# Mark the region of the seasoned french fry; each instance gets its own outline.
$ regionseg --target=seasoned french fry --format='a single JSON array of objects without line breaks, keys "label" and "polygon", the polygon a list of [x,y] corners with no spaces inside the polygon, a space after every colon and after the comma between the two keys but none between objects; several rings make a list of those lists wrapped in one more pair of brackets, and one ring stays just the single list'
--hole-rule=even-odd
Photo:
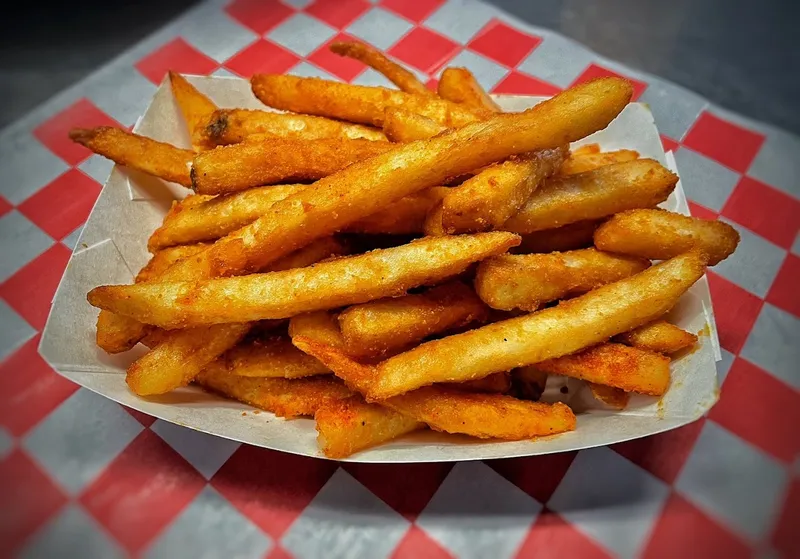
[{"label": "seasoned french fry", "polygon": [[621,389],[594,383],[587,383],[594,398],[608,406],[614,409],[621,410],[626,408],[630,398],[630,393]]},{"label": "seasoned french fry", "polygon": [[289,378],[299,378],[332,373],[317,360],[294,347],[289,339],[284,337],[274,337],[266,340],[257,340],[251,343],[239,345],[225,353],[220,359],[231,374],[248,377]]},{"label": "seasoned french fry", "polygon": [[459,281],[454,281],[431,289],[421,294],[373,301],[345,309],[338,318],[345,345],[345,352],[355,356],[377,356],[421,340],[432,334],[477,321],[485,321],[488,317],[488,310],[471,288]]},{"label": "seasoned french fry", "polygon": [[697,336],[663,320],[657,320],[616,336],[615,341],[637,348],[666,354],[670,354],[691,346],[697,342]]},{"label": "seasoned french fry", "polygon": [[[535,313],[490,324],[478,329],[428,342],[373,366],[348,361],[335,365],[321,358],[335,373],[349,383],[359,379],[359,391],[363,389],[368,401],[378,401],[438,382],[458,382],[486,377],[491,373],[505,371],[569,354],[604,341],[617,334],[647,323],[668,311],[685,291],[702,276],[705,270],[704,258],[701,253],[692,252],[672,259],[625,279],[599,288],[581,296]],[[303,346],[307,338],[293,337],[293,343],[304,351],[320,356]],[[601,378],[588,380],[602,382]]]},{"label": "seasoned french fry", "polygon": [[524,205],[534,191],[545,178],[553,174],[560,166],[566,154],[566,147],[528,153],[486,168],[459,186],[451,188],[444,197],[439,208],[435,208],[429,215],[425,225],[425,232],[429,235],[484,231],[499,228]]},{"label": "seasoned french fry", "polygon": [[585,144],[577,148],[571,149],[571,157],[579,157],[587,155],[600,153],[600,148],[599,144],[595,143]]},{"label": "seasoned french fry", "polygon": [[351,397],[354,393],[337,379],[331,376],[313,377],[296,379],[274,378],[251,378],[233,375],[224,367],[218,367],[212,364],[197,375],[195,381],[204,388],[222,395],[272,413],[279,417],[291,418],[301,416],[314,416],[318,409],[333,402]]},{"label": "seasoned french fry", "polygon": [[347,232],[373,234],[392,234],[397,235],[421,233],[428,213],[439,203],[450,189],[446,187],[432,187],[407,196],[388,205],[384,209],[351,224],[346,228]]},{"label": "seasoned french fry", "polygon": [[574,223],[557,228],[538,231],[522,235],[522,242],[515,252],[524,254],[529,253],[545,253],[570,251],[590,247],[593,243],[593,235],[600,222],[595,220],[587,220]]},{"label": "seasoned french fry", "polygon": [[386,141],[386,136],[381,130],[366,126],[346,123],[322,117],[257,110],[235,109],[220,109],[211,114],[203,131],[204,142],[214,145],[227,145],[241,142],[255,135],[266,138],[279,138],[299,140],[339,139],[360,139]]},{"label": "seasoned french fry", "polygon": [[135,279],[136,283],[151,281],[157,280],[165,271],[179,261],[197,254],[208,248],[208,244],[198,243],[196,244],[187,244],[165,248],[156,252],[147,264],[140,270]]},{"label": "seasoned french fry", "polygon": [[203,137],[206,124],[217,107],[208,97],[201,93],[180,74],[170,70],[169,74],[172,92],[187,125],[194,150],[198,152],[208,146]]},{"label": "seasoned french fry", "polygon": [[734,252],[739,242],[740,236],[734,228],[724,222],[691,217],[659,209],[642,209],[623,212],[614,216],[597,229],[594,236],[595,245],[602,250],[660,260],[667,259],[692,249],[699,249],[707,255],[711,266],[716,265]]},{"label": "seasoned french fry", "polygon": [[339,55],[357,60],[381,73],[401,90],[407,93],[435,97],[435,93],[428,89],[414,74],[388,58],[380,51],[366,44],[352,41],[336,42],[330,46],[330,50]]},{"label": "seasoned french fry", "polygon": [[195,153],[190,150],[180,149],[167,143],[161,142],[116,128],[103,126],[90,129],[72,129],[69,134],[70,139],[117,163],[186,187],[191,187],[190,166]]},{"label": "seasoned french fry", "polygon": [[581,173],[593,170],[597,168],[611,164],[632,161],[639,158],[639,153],[633,150],[622,149],[610,152],[583,154],[577,155],[573,153],[563,164],[558,173],[563,176]]},{"label": "seasoned french fry", "polygon": [[295,316],[290,319],[288,331],[290,337],[302,336],[311,338],[327,345],[343,350],[344,343],[340,329],[336,319],[333,315],[326,311],[318,311]]},{"label": "seasoned french fry", "polygon": [[[128,368],[126,381],[133,392],[139,395],[163,394],[188,383],[195,377],[197,373],[223,353],[237,344],[254,326],[250,323],[238,323],[205,328],[197,328],[164,332],[157,346],[136,361]],[[269,267],[273,270],[286,270],[298,267],[303,267],[332,256],[344,253],[346,249],[341,243],[332,238],[323,238],[278,260]],[[175,273],[175,265],[165,273]]]},{"label": "seasoned french fry", "polygon": [[430,138],[448,129],[431,118],[400,108],[388,108],[386,110],[383,125],[383,130],[387,138],[394,142],[405,143]]},{"label": "seasoned french fry", "polygon": [[205,194],[231,193],[251,187],[291,181],[314,180],[333,174],[351,164],[368,159],[392,149],[395,144],[361,139],[351,140],[329,138],[316,140],[272,139],[257,141],[246,141],[238,144],[220,147],[197,155],[194,160],[191,172],[192,188],[197,192]]},{"label": "seasoned french fry", "polygon": [[425,427],[425,424],[407,416],[379,405],[366,403],[361,396],[353,396],[346,399],[333,401],[319,407],[314,415],[319,445],[325,455],[330,458],[344,458],[356,452],[394,439],[408,433]]},{"label": "seasoned french fry", "polygon": [[518,236],[504,232],[421,239],[409,244],[318,264],[314,266],[278,272],[200,281],[99,287],[90,291],[88,298],[91,304],[167,329],[290,317],[300,313],[333,308],[366,302],[377,298],[401,294],[411,287],[435,283],[463,272],[469,264],[504,252],[518,243]]},{"label": "seasoned french fry", "polygon": [[668,388],[670,379],[669,358],[661,354],[614,343],[605,343],[574,354],[536,363],[537,368],[549,374],[557,374],[580,379],[629,392],[635,392],[657,396],[663,395]]},{"label": "seasoned french fry", "polygon": [[307,78],[285,75],[272,75],[256,74],[251,79],[253,92],[265,105],[279,109],[383,127],[385,109],[393,107],[403,108],[431,119],[448,128],[460,127],[491,115],[486,111],[475,110],[435,97],[412,94],[385,88],[352,85],[315,78]]},{"label": "seasoned french fry", "polygon": [[458,383],[454,383],[450,385],[455,388],[469,391],[485,393],[496,393],[503,394],[508,392],[511,387],[511,381],[509,373],[505,372],[494,373],[480,379]]},{"label": "seasoned french fry", "polygon": [[633,161],[609,165],[584,173],[562,177],[556,177],[546,181],[528,200],[522,208],[504,224],[504,229],[520,233],[527,233],[559,227],[580,221],[597,219],[629,209],[653,207],[665,200],[677,184],[678,177],[652,159],[640,159]]},{"label": "seasoned french fry", "polygon": [[587,292],[599,286],[614,282],[640,272],[651,265],[646,259],[613,255],[591,248],[561,253],[518,255],[504,255],[485,260],[478,267],[475,282],[476,291],[483,301],[493,308],[504,310],[522,309],[529,312],[536,310],[544,303]]},{"label": "seasoned french fry", "polygon": [[440,78],[438,86],[438,93],[440,97],[457,103],[461,103],[470,106],[485,109],[494,112],[500,112],[501,109],[478,83],[474,76],[468,69],[460,67],[448,67],[443,72]]}]

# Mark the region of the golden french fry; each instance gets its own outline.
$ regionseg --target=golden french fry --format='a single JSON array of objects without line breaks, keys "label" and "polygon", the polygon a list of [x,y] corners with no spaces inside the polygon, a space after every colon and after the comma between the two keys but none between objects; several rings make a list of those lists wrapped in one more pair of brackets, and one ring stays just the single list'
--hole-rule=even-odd
[{"label": "golden french fry", "polygon": [[335,317],[326,311],[318,311],[295,316],[290,319],[288,330],[290,338],[298,336],[308,337],[330,346],[343,350],[344,343],[339,326]]},{"label": "golden french fry", "polygon": [[350,164],[370,158],[392,149],[395,144],[361,139],[350,140],[329,138],[316,140],[274,139],[246,142],[217,148],[197,155],[194,160],[191,172],[192,188],[197,192],[205,194],[230,193],[256,186],[292,181],[315,180],[335,173]]},{"label": "golden french fry", "polygon": [[600,223],[594,220],[578,222],[552,229],[543,230],[522,235],[521,245],[514,251],[522,254],[531,253],[545,253],[570,251],[590,247],[593,243],[593,234]]},{"label": "golden french fry", "polygon": [[409,345],[433,334],[477,321],[485,321],[488,317],[488,310],[471,288],[459,281],[454,281],[433,288],[421,294],[378,300],[350,307],[342,312],[338,318],[344,341],[344,351],[354,356],[377,356]]},{"label": "golden french fry", "polygon": [[504,252],[518,243],[518,236],[503,231],[482,234],[420,239],[409,244],[317,264],[308,268],[298,268],[286,271],[198,281],[99,287],[90,291],[88,298],[91,304],[167,329],[290,317],[301,313],[367,302],[377,298],[401,294],[410,288],[434,283],[461,273],[472,263]]},{"label": "golden french fry", "polygon": [[[672,259],[625,279],[599,288],[581,296],[535,313],[490,324],[478,329],[428,342],[373,366],[346,361],[347,368],[341,369],[321,358],[335,373],[350,384],[352,378],[359,379],[359,390],[363,390],[368,401],[378,401],[434,383],[472,380],[500,372],[566,355],[607,340],[612,336],[639,326],[661,316],[671,308],[685,291],[704,274],[705,264],[702,254],[693,252]],[[294,337],[293,344],[308,352],[301,344],[308,338]],[[590,377],[588,380],[610,384]]]},{"label": "golden french fry", "polygon": [[441,208],[435,208],[428,217],[425,226],[425,232],[429,235],[484,231],[499,228],[524,205],[534,191],[545,178],[556,172],[566,155],[566,148],[557,148],[525,154],[486,168],[459,186],[451,188],[444,197],[441,203]]},{"label": "golden french fry", "polygon": [[475,282],[476,291],[483,301],[493,308],[504,310],[522,309],[529,312],[536,310],[544,303],[584,293],[602,285],[614,282],[642,271],[650,266],[650,262],[644,259],[614,255],[591,248],[561,253],[518,255],[504,255],[485,260],[478,267]]},{"label": "golden french fry", "polygon": [[670,354],[691,346],[697,342],[697,336],[663,320],[657,320],[616,336],[615,341],[637,348],[666,354]]},{"label": "golden french fry", "polygon": [[501,112],[500,108],[479,84],[472,73],[468,69],[459,67],[448,67],[443,71],[438,84],[438,93],[440,97],[455,102],[478,108],[482,108],[494,112]]},{"label": "golden french fry", "polygon": [[266,340],[257,340],[253,342],[237,346],[227,352],[220,358],[229,372],[235,375],[248,377],[283,378],[299,378],[332,373],[317,360],[294,347],[289,339],[284,337],[274,337]]},{"label": "golden french fry", "polygon": [[505,372],[500,372],[491,374],[483,378],[459,383],[453,383],[449,385],[455,388],[474,392],[487,393],[495,393],[504,394],[510,391],[511,385],[511,379],[509,373]]},{"label": "golden french fry", "polygon": [[604,166],[611,164],[632,161],[639,158],[639,153],[633,150],[622,149],[610,152],[593,153],[589,153],[577,155],[574,153],[565,160],[558,173],[563,176],[576,174],[586,172]]},{"label": "golden french fry", "polygon": [[653,207],[665,200],[677,184],[678,177],[652,159],[640,159],[633,161],[608,165],[585,173],[549,179],[532,195],[521,209],[504,224],[504,229],[520,233],[527,233],[559,227],[580,221],[597,219],[629,209]]},{"label": "golden french fry", "polygon": [[424,428],[425,424],[383,406],[365,403],[361,396],[353,396],[346,399],[332,401],[319,407],[314,415],[319,445],[325,455],[330,458],[344,458],[354,453],[394,439],[413,431]]},{"label": "golden french fry", "polygon": [[729,256],[735,251],[740,239],[738,232],[731,226],[721,221],[700,219],[679,214],[660,209],[642,209],[623,212],[613,216],[595,232],[594,239],[596,246],[602,250],[660,260],[667,259],[692,249],[699,249],[707,255],[711,266],[715,265]]},{"label": "golden french fry", "polygon": [[387,138],[394,142],[404,143],[431,138],[448,129],[436,121],[423,115],[400,108],[388,108],[385,113],[383,125],[383,130]]},{"label": "golden french fry", "polygon": [[421,233],[428,213],[439,203],[451,188],[445,187],[432,187],[404,197],[388,205],[384,209],[357,221],[347,226],[346,231],[355,233],[378,234],[392,234],[397,235]]},{"label": "golden french fry", "polygon": [[196,376],[195,381],[204,388],[224,396],[272,413],[279,417],[291,418],[301,416],[314,416],[317,410],[333,402],[351,397],[354,393],[337,379],[331,376],[292,379],[278,378],[250,378],[231,374],[225,367],[208,366]]},{"label": "golden french fry", "polygon": [[382,127],[385,110],[392,107],[402,108],[429,118],[448,128],[459,127],[486,117],[492,113],[472,109],[435,97],[412,94],[385,88],[352,85],[315,78],[307,78],[285,75],[272,75],[256,74],[251,79],[253,94],[266,105],[277,109],[326,117]]},{"label": "golden french fry", "polygon": [[435,93],[430,90],[411,72],[391,60],[378,50],[366,44],[352,41],[336,42],[330,45],[330,50],[339,55],[357,60],[381,73],[401,90],[407,93],[435,97]]},{"label": "golden french fry", "polygon": [[204,131],[206,123],[217,108],[215,104],[206,96],[201,93],[182,76],[178,73],[170,71],[169,75],[172,92],[175,99],[187,125],[192,144],[195,151],[200,151],[208,145],[204,140]]},{"label": "golden french fry", "polygon": [[211,114],[203,131],[205,141],[213,145],[225,145],[238,143],[257,135],[264,138],[279,138],[299,140],[339,139],[360,139],[386,141],[386,136],[381,130],[366,126],[346,123],[322,117],[257,110],[235,109],[220,109]]},{"label": "golden french fry", "polygon": [[117,163],[186,187],[191,187],[190,166],[195,153],[190,150],[181,149],[167,143],[161,142],[116,128],[103,126],[90,129],[72,129],[69,134],[70,139]]},{"label": "golden french fry", "polygon": [[621,410],[626,408],[630,398],[630,393],[620,389],[595,383],[587,383],[594,398],[608,406],[614,409]]},{"label": "golden french fry", "polygon": [[[139,395],[163,394],[188,383],[195,377],[197,373],[229,349],[235,346],[254,326],[250,323],[219,325],[209,328],[196,328],[166,332],[160,337],[158,345],[136,361],[128,368],[126,381],[133,392]],[[286,270],[298,267],[303,267],[332,256],[344,253],[346,249],[341,243],[332,238],[323,238],[275,262],[269,267],[273,270]],[[174,274],[175,265],[166,272]]]},{"label": "golden french fry", "polygon": [[600,153],[600,148],[599,144],[595,143],[585,144],[577,148],[571,149],[571,157],[579,157],[587,155]]},{"label": "golden french fry", "polygon": [[197,254],[208,248],[208,244],[199,243],[195,244],[185,244],[166,248],[157,251],[146,265],[140,270],[135,279],[136,283],[158,280],[157,279],[169,268],[181,260],[188,258]]},{"label": "golden french fry", "polygon": [[614,343],[604,343],[574,354],[539,362],[535,364],[537,368],[549,374],[557,374],[580,379],[629,392],[635,392],[657,396],[663,395],[669,386],[670,376],[670,359],[661,354]]}]

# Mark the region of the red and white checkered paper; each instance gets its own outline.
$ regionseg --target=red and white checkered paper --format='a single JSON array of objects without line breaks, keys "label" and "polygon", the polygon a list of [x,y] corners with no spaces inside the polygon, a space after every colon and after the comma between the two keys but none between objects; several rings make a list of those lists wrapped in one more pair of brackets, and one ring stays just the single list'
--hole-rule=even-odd
[{"label": "red and white checkered paper", "polygon": [[[395,557],[798,557],[800,548],[792,529],[800,524],[800,387],[798,334],[800,267],[800,138],[731,114],[676,86],[615,64],[552,32],[529,26],[474,0],[315,0],[205,2],[0,134],[0,492],[0,555],[83,557]],[[723,353],[719,369],[721,399],[707,417],[675,431],[606,448],[530,458],[451,464],[344,464],[287,455],[205,435],[125,409],[56,375],[36,352],[52,297],[78,235],[112,164],[67,140],[68,128],[106,124],[132,126],[169,68],[185,73],[248,76],[255,72],[283,72],[387,86],[379,74],[327,52],[327,44],[343,36],[370,42],[408,66],[433,87],[443,65],[467,65],[491,92],[549,95],[584,79],[616,73],[634,80],[637,99],[650,104],[667,148],[674,151],[693,214],[730,221],[743,235],[737,254],[708,273]]]}]

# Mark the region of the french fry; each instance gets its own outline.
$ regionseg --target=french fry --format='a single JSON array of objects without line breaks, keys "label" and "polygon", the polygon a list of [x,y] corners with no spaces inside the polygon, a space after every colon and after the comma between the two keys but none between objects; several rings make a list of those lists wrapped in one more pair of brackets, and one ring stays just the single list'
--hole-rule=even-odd
[{"label": "french fry", "polygon": [[504,255],[485,260],[478,267],[475,282],[476,291],[483,301],[493,308],[503,310],[519,309],[530,312],[536,310],[545,303],[587,292],[597,287],[620,280],[642,271],[650,266],[650,262],[644,259],[613,255],[591,248],[561,253],[518,255]]},{"label": "french fry", "polygon": [[[110,354],[122,353],[134,347],[145,334],[152,328],[127,318],[101,309],[96,324],[96,345]],[[208,247],[201,245],[184,245],[157,252],[135,277],[137,283],[155,280],[163,274],[167,269],[178,261],[193,256]]]},{"label": "french fry", "polygon": [[[581,296],[535,313],[494,323],[474,330],[425,343],[373,366],[347,361],[336,366],[321,358],[335,373],[349,383],[356,378],[368,401],[378,401],[434,383],[467,381],[569,354],[602,342],[617,334],[647,323],[668,311],[685,291],[701,277],[705,270],[704,258],[701,253],[692,252],[669,260],[623,280],[599,288]],[[292,342],[304,351],[309,352],[303,345],[308,338],[294,337]]]},{"label": "french fry", "polygon": [[460,67],[448,67],[443,71],[438,84],[438,93],[440,97],[454,102],[495,112],[501,112],[500,108],[478,83],[474,76],[468,69]]},{"label": "french fry", "polygon": [[596,231],[594,237],[595,245],[602,250],[660,260],[667,259],[692,249],[698,249],[707,254],[711,266],[716,265],[734,252],[739,242],[740,237],[737,231],[726,223],[715,220],[706,220],[679,214],[660,209],[642,209],[623,212],[612,217]]},{"label": "french fry", "polygon": [[457,128],[489,116],[489,112],[475,110],[435,97],[412,94],[385,88],[352,85],[315,78],[305,78],[293,76],[256,74],[251,79],[253,94],[266,105],[277,109],[320,116],[358,123],[383,127],[385,110],[392,107],[405,109],[431,119],[448,128]]},{"label": "french fry", "polygon": [[377,356],[409,345],[433,334],[477,321],[482,322],[488,318],[488,310],[471,288],[459,281],[454,281],[433,288],[421,294],[378,300],[350,307],[339,314],[338,321],[343,335],[345,351],[354,356]]},{"label": "french fry", "polygon": [[291,339],[297,336],[308,337],[330,346],[343,350],[344,343],[340,329],[336,319],[332,314],[326,311],[319,311],[303,314],[292,317],[289,322],[288,332]]},{"label": "french fry", "polygon": [[290,418],[301,416],[314,416],[318,409],[333,402],[351,397],[354,393],[337,379],[331,376],[313,377],[296,379],[274,378],[251,378],[233,375],[225,368],[212,365],[206,368],[196,376],[195,381],[205,389],[272,413],[279,417]]},{"label": "french fry", "polygon": [[192,144],[195,151],[202,151],[207,145],[203,137],[205,126],[211,116],[218,107],[207,97],[201,93],[180,74],[170,71],[169,75],[172,92],[175,99],[187,125]]},{"label": "french fry", "polygon": [[383,125],[383,130],[387,138],[394,142],[404,143],[431,138],[448,129],[434,120],[425,116],[400,108],[388,108],[385,113]]},{"label": "french fry", "polygon": [[325,455],[330,458],[344,458],[360,451],[394,439],[413,431],[424,428],[425,424],[407,416],[379,405],[366,403],[361,396],[353,396],[346,399],[332,401],[319,407],[314,415],[319,445]]},{"label": "french fry", "polygon": [[594,398],[608,406],[617,410],[621,410],[626,408],[630,398],[630,393],[621,389],[594,383],[587,383]]},{"label": "french fry", "polygon": [[230,193],[256,186],[294,181],[315,180],[332,174],[355,162],[362,161],[391,150],[395,144],[361,139],[349,140],[337,139],[311,140],[275,139],[247,142],[221,147],[196,155],[191,172],[192,187],[197,193],[208,194]]},{"label": "french fry", "polygon": [[[128,368],[126,381],[133,392],[139,395],[163,394],[188,383],[205,367],[223,353],[237,344],[254,326],[250,323],[238,323],[205,328],[197,328],[164,332],[157,346],[136,361]],[[286,270],[298,267],[303,267],[332,256],[344,253],[347,249],[334,238],[323,238],[275,262],[269,267],[273,270]],[[175,273],[175,265],[165,273]]]},{"label": "french fry", "polygon": [[511,389],[511,381],[509,373],[505,372],[497,372],[489,375],[483,378],[464,382],[450,384],[455,388],[474,392],[487,393],[494,393],[505,394]]},{"label": "french fry", "polygon": [[386,136],[382,131],[371,127],[341,122],[323,117],[257,110],[235,109],[220,109],[210,115],[202,132],[204,141],[212,145],[225,145],[238,143],[257,135],[264,138],[278,138],[298,140],[342,139],[360,139],[386,141]]},{"label": "french fry", "polygon": [[451,188],[444,197],[440,207],[435,208],[429,215],[425,225],[426,234],[431,235],[486,231],[499,228],[524,205],[534,191],[545,178],[553,174],[560,166],[566,154],[566,147],[528,153],[486,168],[459,186]]},{"label": "french fry", "polygon": [[451,188],[445,187],[432,187],[407,196],[388,205],[384,209],[357,221],[347,226],[346,231],[355,233],[400,235],[421,233],[428,213],[439,203]]},{"label": "french fry", "polygon": [[595,143],[591,143],[589,144],[585,144],[576,148],[571,149],[571,157],[579,157],[592,154],[596,154],[600,153],[600,148],[599,144]]},{"label": "french fry", "polygon": [[289,339],[285,337],[273,337],[266,340],[257,340],[253,342],[237,346],[226,352],[220,359],[231,374],[248,377],[281,378],[299,378],[332,373],[317,360],[294,347]]},{"label": "french fry", "polygon": [[576,155],[572,154],[563,164],[558,173],[563,176],[576,174],[586,172],[607,165],[635,160],[639,158],[639,153],[633,150],[622,149],[617,151]]},{"label": "french fry", "polygon": [[329,49],[336,54],[359,61],[381,73],[401,90],[407,93],[424,96],[435,97],[435,93],[428,89],[414,74],[388,58],[380,51],[366,44],[352,41],[345,42],[334,42]]},{"label": "french fry", "polygon": [[421,239],[405,245],[286,271],[200,281],[99,287],[90,291],[88,298],[92,305],[168,329],[289,317],[302,313],[367,302],[377,298],[401,294],[410,288],[434,283],[461,273],[472,263],[504,252],[518,243],[518,236],[504,232]]},{"label": "french fry", "polygon": [[538,231],[532,233],[521,235],[522,239],[521,244],[514,251],[523,254],[561,252],[586,248],[592,246],[594,233],[600,222],[596,220],[589,220],[577,222],[557,228]]},{"label": "french fry", "polygon": [[585,173],[549,179],[532,195],[521,209],[504,224],[504,229],[520,233],[527,233],[559,227],[580,221],[597,219],[629,209],[653,207],[665,200],[677,184],[678,177],[652,159],[640,159],[633,161],[608,165]]},{"label": "french fry", "polygon": [[117,163],[186,187],[191,187],[190,166],[195,153],[191,150],[180,149],[172,145],[116,128],[102,126],[91,129],[72,129],[69,133],[70,139]]},{"label": "french fry", "polygon": [[637,348],[665,354],[670,354],[694,345],[699,340],[697,336],[663,320],[657,320],[616,336],[615,341]]},{"label": "french fry", "polygon": [[670,382],[669,358],[658,353],[614,343],[604,343],[574,354],[536,363],[537,368],[549,374],[557,374],[580,379],[629,392],[636,392],[649,395],[660,396],[666,392]]}]

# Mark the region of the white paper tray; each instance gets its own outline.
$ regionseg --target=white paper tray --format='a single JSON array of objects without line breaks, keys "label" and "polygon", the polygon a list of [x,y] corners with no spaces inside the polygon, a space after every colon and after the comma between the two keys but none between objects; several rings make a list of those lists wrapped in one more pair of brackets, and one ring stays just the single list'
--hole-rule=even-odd
[{"label": "white paper tray", "polygon": [[[185,388],[157,398],[143,399],[129,391],[125,382],[125,368],[144,351],[139,347],[123,355],[109,356],[96,347],[94,340],[97,311],[86,302],[86,293],[97,285],[129,283],[150,257],[145,247],[148,236],[161,222],[172,200],[186,195],[185,188],[115,166],[104,187],[77,244],[55,296],[39,349],[44,358],[62,375],[84,387],[144,413],[203,432],[267,448],[313,457],[323,457],[317,447],[313,419],[282,420],[266,412],[255,414],[249,406],[207,394],[196,388]],[[662,400],[635,395],[624,412],[604,410],[583,390],[571,391],[569,403],[579,412],[576,431],[536,441],[504,442],[487,441],[422,431],[348,458],[360,462],[415,462],[472,460],[537,455],[608,445],[673,429],[697,419],[716,402],[718,395],[715,363],[720,357],[707,283],[703,278],[684,297],[669,319],[691,332],[705,331],[696,350],[672,362],[672,385]],[[631,148],[676,170],[671,154],[665,154],[650,111],[643,104],[631,104],[605,129],[578,143],[598,142],[604,150]],[[136,123],[136,132],[186,148],[190,141],[167,82],[160,86],[144,116]],[[221,107],[265,108],[253,97],[247,80],[195,77],[190,80]],[[537,97],[497,96],[498,103],[507,111],[525,110],[542,99]],[[688,214],[685,197],[680,184],[663,207]],[[548,393],[555,391],[549,383]]]}]

